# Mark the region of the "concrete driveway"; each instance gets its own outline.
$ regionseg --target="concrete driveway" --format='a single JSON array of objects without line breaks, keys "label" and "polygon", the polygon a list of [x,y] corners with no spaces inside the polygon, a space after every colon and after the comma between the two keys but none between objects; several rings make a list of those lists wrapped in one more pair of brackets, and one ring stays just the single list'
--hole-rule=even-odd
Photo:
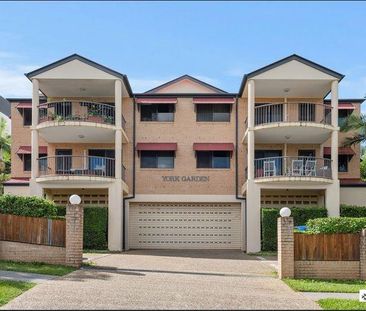
[{"label": "concrete driveway", "polygon": [[28,291],[8,304],[2,309],[320,309],[315,303],[301,294],[296,293],[275,277],[273,267],[255,257],[246,255],[238,251],[131,251],[121,254],[113,254],[101,255],[93,259],[97,266],[85,267],[64,277],[43,283]]}]

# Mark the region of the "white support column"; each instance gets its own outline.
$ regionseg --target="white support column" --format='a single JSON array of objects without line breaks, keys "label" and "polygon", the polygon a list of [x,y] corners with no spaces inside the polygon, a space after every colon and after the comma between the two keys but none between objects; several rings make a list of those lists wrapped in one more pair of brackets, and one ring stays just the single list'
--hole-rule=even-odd
[{"label": "white support column", "polygon": [[108,190],[108,249],[111,251],[122,251],[122,240],[123,236],[122,227],[123,220],[122,207],[123,202],[122,184],[122,180],[117,180],[112,184],[111,184]]},{"label": "white support column", "polygon": [[340,214],[340,184],[338,179],[334,181],[330,185],[329,184],[325,191],[325,206],[327,210],[329,218],[330,217],[338,217]]},{"label": "white support column", "polygon": [[252,180],[247,180],[246,203],[246,210],[247,218],[246,222],[247,226],[246,230],[247,234],[246,239],[246,251],[249,253],[253,253],[261,251],[261,223],[260,219],[261,199],[261,191],[259,186]]},{"label": "white support column", "polygon": [[37,79],[33,79],[32,82],[33,87],[32,100],[32,118],[31,141],[31,179],[35,179],[38,175],[38,160],[39,153],[38,130],[36,129],[38,122],[39,100],[39,82]]},{"label": "white support column", "polygon": [[332,117],[332,123],[333,129],[331,137],[331,150],[332,170],[332,176],[333,180],[338,180],[338,125],[338,81],[333,81],[331,85],[331,95]]},{"label": "white support column", "polygon": [[116,129],[115,134],[115,177],[117,180],[121,180],[122,176],[122,130],[120,129]]},{"label": "white support column", "polygon": [[254,178],[254,166],[255,144],[254,125],[255,111],[255,85],[254,80],[249,80],[248,83],[248,137],[247,141],[248,147],[247,162],[248,176],[248,180],[253,180]]},{"label": "white support column", "polygon": [[117,79],[119,80],[115,80],[115,121],[117,129],[121,128],[122,126],[122,84],[121,80]]}]

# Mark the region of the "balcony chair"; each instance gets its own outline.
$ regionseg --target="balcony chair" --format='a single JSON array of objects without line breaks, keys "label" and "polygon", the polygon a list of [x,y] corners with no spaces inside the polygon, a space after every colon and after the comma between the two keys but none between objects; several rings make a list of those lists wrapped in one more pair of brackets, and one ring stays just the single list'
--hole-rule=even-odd
[{"label": "balcony chair", "polygon": [[305,165],[305,176],[316,176],[316,165],[317,161],[315,160],[306,160]]},{"label": "balcony chair", "polygon": [[273,160],[267,160],[265,161],[264,162],[264,177],[276,176],[276,168],[275,161]]},{"label": "balcony chair", "polygon": [[291,172],[291,176],[302,176],[303,174],[303,160],[292,160]]}]

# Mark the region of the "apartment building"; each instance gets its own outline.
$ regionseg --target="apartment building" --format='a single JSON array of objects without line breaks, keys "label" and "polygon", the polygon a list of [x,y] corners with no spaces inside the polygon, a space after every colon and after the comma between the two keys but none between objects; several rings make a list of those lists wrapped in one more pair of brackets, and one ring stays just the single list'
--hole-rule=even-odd
[{"label": "apartment building", "polygon": [[359,114],[363,99],[338,99],[338,84],[344,76],[296,55],[291,56],[245,75],[238,93],[230,93],[187,75],[182,76],[143,93],[132,93],[127,76],[75,54],[27,74],[33,86],[32,98],[11,99],[12,133],[12,178],[5,184],[5,192],[48,197],[59,204],[67,204],[68,195],[78,193],[85,205],[107,206],[109,211],[108,242],[110,250],[157,248],[198,249],[240,249],[250,252],[260,251],[260,208],[266,206],[325,206],[330,216],[339,215],[339,202],[361,204],[366,200],[364,185],[360,179],[360,147],[342,147],[344,137],[353,133],[339,133],[339,122],[352,113]]}]

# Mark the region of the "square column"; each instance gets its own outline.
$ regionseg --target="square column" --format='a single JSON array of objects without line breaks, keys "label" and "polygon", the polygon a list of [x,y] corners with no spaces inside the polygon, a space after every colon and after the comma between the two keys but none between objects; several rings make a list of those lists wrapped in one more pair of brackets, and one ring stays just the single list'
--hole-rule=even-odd
[{"label": "square column", "polygon": [[115,124],[117,129],[122,128],[122,84],[121,80],[117,79],[119,80],[115,80]]},{"label": "square column", "polygon": [[38,134],[38,130],[36,129],[38,122],[39,100],[39,82],[37,79],[33,79],[32,82],[33,87],[32,98],[32,116],[31,139],[31,179],[35,179],[38,175],[38,165],[39,149]]},{"label": "square column", "polygon": [[325,206],[327,210],[329,218],[330,217],[339,217],[340,213],[340,183],[338,179],[333,181],[334,182],[329,185],[328,185],[325,191]]},{"label": "square column", "polygon": [[252,253],[259,252],[261,249],[261,191],[259,186],[252,180],[247,180],[246,203],[246,213],[247,217],[246,222],[247,226],[246,231],[246,249],[247,253]]},{"label": "square column", "polygon": [[338,180],[338,130],[339,132],[338,125],[338,81],[333,81],[331,85],[331,95],[332,117],[332,122],[333,130],[331,136],[331,150],[332,170],[332,176],[333,180]]},{"label": "square column", "polygon": [[122,84],[121,80],[117,79],[119,80],[115,80],[115,120],[116,124],[115,139],[115,177],[118,181],[122,179]]},{"label": "square column", "polygon": [[108,249],[111,251],[122,251],[122,244],[123,234],[122,230],[123,216],[122,210],[123,199],[122,184],[122,180],[117,180],[112,184],[111,184],[108,190]]}]

